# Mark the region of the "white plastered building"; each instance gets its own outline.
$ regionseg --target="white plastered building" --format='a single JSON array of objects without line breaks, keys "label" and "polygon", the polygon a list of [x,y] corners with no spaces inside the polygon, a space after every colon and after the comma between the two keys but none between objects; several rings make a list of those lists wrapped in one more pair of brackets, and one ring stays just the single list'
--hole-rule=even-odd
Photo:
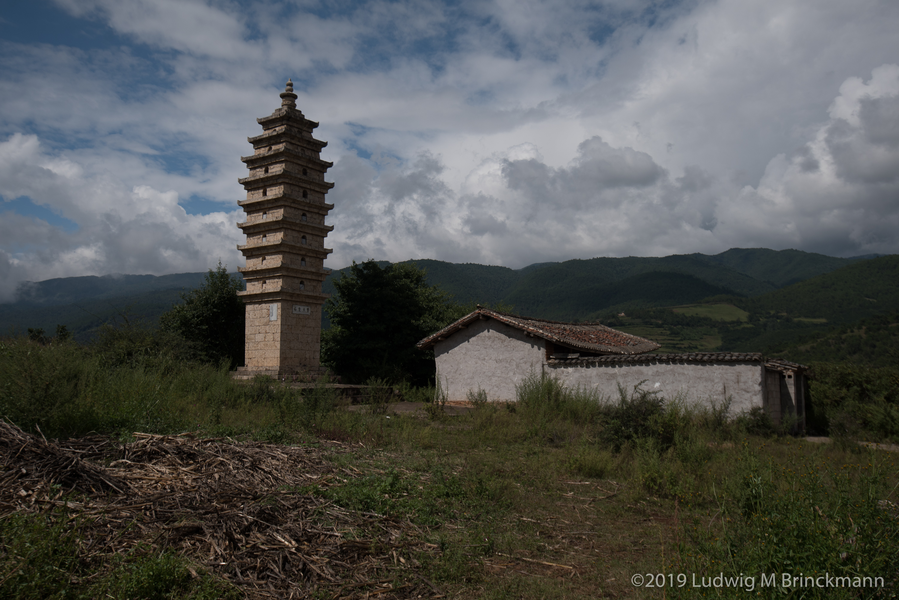
[{"label": "white plastered building", "polygon": [[451,402],[467,402],[470,393],[485,392],[489,401],[510,402],[516,400],[516,387],[532,373],[556,378],[567,387],[595,390],[601,398],[617,402],[620,388],[631,390],[639,384],[644,389],[659,392],[665,399],[678,398],[690,404],[721,405],[728,402],[732,416],[758,407],[764,409],[776,424],[795,417],[800,427],[804,424],[805,367],[785,361],[767,359],[757,353],[707,353],[655,354],[660,345],[647,339],[621,332],[597,323],[563,323],[502,313],[479,307],[474,311],[418,343],[419,348],[434,350],[437,376],[442,390]]}]

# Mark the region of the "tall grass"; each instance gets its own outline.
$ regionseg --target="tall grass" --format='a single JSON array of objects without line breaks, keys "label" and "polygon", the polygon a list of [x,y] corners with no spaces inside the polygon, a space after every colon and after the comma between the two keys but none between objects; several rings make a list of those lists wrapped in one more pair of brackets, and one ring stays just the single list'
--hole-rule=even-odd
[{"label": "tall grass", "polygon": [[[891,468],[874,453],[865,454],[857,464],[844,464],[839,470],[819,458],[787,463],[762,458],[758,448],[746,443],[729,474],[715,491],[713,517],[707,521],[696,518],[686,527],[687,539],[678,549],[678,559],[671,569],[675,572],[693,572],[700,580],[722,572],[734,575],[744,573],[756,578],[756,594],[766,598],[782,597],[791,593],[803,598],[892,598],[899,586],[899,509],[887,499],[891,490],[885,484]],[[801,581],[784,586],[783,574],[814,577],[825,575],[850,578],[883,578],[881,584],[861,590],[848,585],[827,588]],[[743,586],[713,590],[719,597],[730,598],[744,597],[747,590]],[[776,585],[763,587],[759,578],[764,574],[776,574]],[[694,597],[697,589],[676,591],[675,597]]]},{"label": "tall grass", "polygon": [[566,468],[573,475],[602,478],[616,476],[625,477],[633,481],[632,494],[648,493],[661,497],[688,499],[703,494],[708,481],[702,474],[703,467],[713,461],[718,448],[733,446],[734,441],[748,435],[775,435],[778,431],[762,411],[738,415],[729,415],[729,402],[707,405],[690,405],[681,397],[667,399],[639,384],[630,389],[619,387],[617,399],[602,398],[593,391],[567,388],[556,379],[532,374],[518,386],[517,419],[506,419],[494,406],[481,409],[478,419],[483,431],[504,436],[509,443],[517,433],[519,439],[536,438],[550,444],[567,448]]},{"label": "tall grass", "polygon": [[616,401],[602,397],[594,390],[566,388],[558,379],[532,373],[517,386],[518,409],[524,420],[535,426],[565,423],[575,428],[582,434],[614,453],[620,453],[623,449],[652,448],[657,453],[663,453],[676,446],[683,447],[690,439],[713,432],[717,438],[732,436],[735,430],[742,430],[742,420],[733,421],[728,415],[728,405],[714,406],[688,406],[682,398],[665,399],[657,392],[645,389],[639,384],[629,390],[619,386],[619,395]]},{"label": "tall grass", "polygon": [[48,437],[72,437],[94,432],[124,434],[139,431],[165,434],[197,430],[226,435],[250,434],[275,441],[287,441],[299,430],[314,430],[334,405],[336,398],[333,390],[320,385],[301,391],[282,386],[267,378],[259,378],[248,385],[232,381],[227,364],[215,365],[182,361],[177,355],[162,351],[153,353],[111,352],[107,349],[85,348],[70,343],[43,345],[24,339],[0,340],[0,416],[29,431],[40,431]]},{"label": "tall grass", "polygon": [[604,400],[596,391],[581,388],[571,389],[564,386],[557,378],[545,376],[532,372],[516,386],[516,394],[519,409],[525,417],[535,422],[567,421],[585,423],[595,423],[599,417]]}]

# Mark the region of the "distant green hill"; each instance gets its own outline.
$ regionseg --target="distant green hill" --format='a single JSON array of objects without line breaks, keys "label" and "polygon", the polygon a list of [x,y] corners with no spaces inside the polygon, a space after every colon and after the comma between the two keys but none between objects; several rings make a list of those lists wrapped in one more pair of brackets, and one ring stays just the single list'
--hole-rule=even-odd
[{"label": "distant green hill", "polygon": [[519,270],[471,264],[459,265],[430,260],[410,261],[427,270],[430,283],[439,285],[461,302],[501,303],[514,306],[521,314],[564,320],[594,318],[605,310],[685,304],[718,294],[752,297],[765,295],[795,280],[802,280],[857,263],[862,259],[844,259],[793,250],[776,251],[765,249],[733,249],[720,254],[711,256],[701,254],[675,255],[659,258],[648,257],[598,258],[532,265]]},{"label": "distant green hill", "polygon": [[[895,308],[899,299],[899,257],[841,259],[792,250],[734,249],[712,256],[697,254],[650,258],[598,258],[532,265],[518,270],[495,266],[450,263],[427,259],[409,261],[426,270],[428,281],[445,289],[458,303],[510,304],[519,314],[559,320],[600,320],[624,312],[699,303],[712,296],[724,296],[752,316],[747,323],[725,323],[707,319],[702,326],[702,349],[710,349],[720,342],[726,349],[756,347],[768,338],[780,344],[791,337],[785,330],[800,328],[820,330],[832,323],[847,323]],[[178,300],[183,292],[201,285],[206,273],[189,273],[157,277],[146,275],[62,278],[22,285],[15,303],[0,305],[0,334],[40,327],[51,334],[58,323],[66,325],[80,339],[85,339],[102,323],[127,317],[153,323]],[[666,334],[673,342],[685,336],[700,336],[682,323]],[[334,271],[324,282],[323,292],[334,294],[333,280],[348,269]],[[806,281],[780,289],[782,285],[798,278]],[[633,327],[656,327],[637,323]]]},{"label": "distant green hill", "polygon": [[851,263],[839,269],[754,298],[720,298],[702,305],[628,309],[626,317],[618,318],[609,310],[600,320],[608,325],[658,341],[667,349],[689,350],[755,351],[799,361],[854,361],[874,365],[888,364],[898,359],[899,326],[895,325],[895,315],[899,314],[899,256],[886,256]]},{"label": "distant green hill", "polygon": [[759,314],[772,313],[781,314],[791,318],[822,319],[835,324],[855,322],[865,318],[891,311],[899,306],[899,255],[890,255],[854,263],[829,273],[815,277],[759,297],[739,300],[737,304],[745,310]]},{"label": "distant green hill", "polygon": [[150,291],[134,295],[85,300],[69,304],[43,305],[9,304],[0,306],[0,335],[23,335],[27,333],[28,328],[43,329],[49,336],[54,333],[57,325],[65,325],[77,340],[84,341],[92,337],[98,328],[105,323],[120,323],[126,320],[155,325],[161,315],[179,301],[184,290],[176,289]]},{"label": "distant green hill", "polygon": [[805,340],[796,341],[780,350],[776,353],[804,364],[815,362],[848,362],[876,367],[894,367],[899,364],[899,309],[890,313],[869,318],[848,326],[837,328],[827,333]]},{"label": "distant green hill", "polygon": [[563,281],[529,297],[520,289],[505,298],[504,302],[513,304],[517,312],[558,320],[595,320],[601,314],[610,310],[618,311],[641,307],[668,306],[672,304],[687,304],[712,296],[729,293],[728,289],[712,285],[694,276],[675,272],[647,272],[610,282],[595,282],[585,279],[570,287],[565,286]]},{"label": "distant green hill", "polygon": [[[706,296],[696,295],[700,282],[707,284],[708,295],[729,294],[742,296],[763,294],[776,288],[725,267],[716,265],[695,256],[672,256],[663,258],[600,258],[568,261],[530,270],[523,274],[502,301],[514,305],[520,313],[563,320],[580,319],[615,306],[640,303],[636,293],[619,287],[635,284],[644,296],[642,305],[655,306],[692,302]],[[660,275],[663,273],[685,276],[679,280],[692,291],[681,291],[673,282],[676,278]],[[673,294],[671,302],[662,297],[666,293]],[[659,279],[656,287],[651,283],[654,278]]]},{"label": "distant green hill", "polygon": [[93,301],[103,299],[131,296],[157,291],[172,290],[188,290],[196,288],[203,283],[206,273],[183,273],[162,276],[144,275],[119,275],[89,276],[51,279],[40,282],[27,282],[20,285],[16,291],[16,304],[25,305],[58,305],[71,304],[85,300]]},{"label": "distant green hill", "polygon": [[0,304],[0,335],[24,335],[29,328],[42,329],[51,336],[58,325],[65,325],[78,341],[88,340],[103,323],[120,322],[126,318],[155,325],[160,316],[180,300],[182,293],[198,287],[204,280],[206,273],[185,273],[158,277],[150,275],[93,276],[55,279],[34,283],[26,283],[17,290],[17,303]]},{"label": "distant green hill", "polygon": [[873,256],[850,258],[838,258],[795,250],[787,250],[777,251],[759,248],[749,249],[739,249],[735,248],[713,256],[695,255],[748,276],[756,280],[769,283],[775,288],[781,288],[823,274],[827,273]]},{"label": "distant green hill", "polygon": [[426,271],[428,280],[432,285],[438,285],[454,297],[456,301],[463,304],[475,303],[495,304],[507,296],[513,285],[521,278],[521,271],[499,266],[488,266],[468,263],[457,264],[427,259],[408,261]]}]

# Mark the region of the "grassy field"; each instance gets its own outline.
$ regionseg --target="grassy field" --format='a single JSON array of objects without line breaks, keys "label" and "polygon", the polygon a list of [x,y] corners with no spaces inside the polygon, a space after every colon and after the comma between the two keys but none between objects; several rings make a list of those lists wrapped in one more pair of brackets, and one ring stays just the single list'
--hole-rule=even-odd
[{"label": "grassy field", "polygon": [[672,308],[673,312],[686,315],[703,317],[716,320],[725,321],[748,321],[749,313],[737,307],[730,304],[698,304],[676,307]]},{"label": "grassy field", "polygon": [[[110,441],[109,457],[99,462],[127,474],[119,458],[133,455],[134,431],[216,438],[216,444],[253,444],[256,452],[274,454],[287,447],[314,455],[322,470],[302,486],[246,497],[240,510],[280,527],[273,507],[284,494],[309,500],[302,527],[333,531],[345,547],[387,531],[403,531],[387,547],[368,540],[353,561],[381,560],[370,581],[315,584],[298,579],[303,596],[322,598],[404,598],[410,588],[433,598],[742,598],[751,593],[764,598],[895,598],[899,592],[899,477],[897,453],[863,448],[846,437],[825,445],[781,435],[760,414],[728,415],[725,406],[690,410],[675,398],[663,399],[636,389],[606,404],[590,394],[536,378],[522,384],[517,404],[490,403],[474,397],[472,410],[449,418],[435,401],[408,415],[390,413],[388,386],[375,381],[374,404],[353,412],[325,385],[299,391],[264,380],[242,385],[231,381],[226,370],[146,360],[116,367],[69,347],[39,347],[16,342],[3,345],[0,365],[2,410],[26,430],[52,437],[104,432]],[[7,598],[163,598],[262,597],[218,560],[191,549],[200,514],[150,515],[104,531],[106,536],[138,536],[147,527],[146,550],[134,559],[95,556],[99,541],[79,533],[89,504],[103,498],[76,491],[63,503],[65,488],[46,485],[61,513],[50,513],[46,503],[17,501],[15,457],[3,453],[5,490],[0,528],[0,596]],[[872,577],[865,588],[820,588],[801,583],[783,587],[784,574]],[[179,546],[151,532],[151,518],[166,531],[181,530]],[[407,397],[434,397],[435,390],[405,390]],[[760,575],[775,574],[777,585],[760,587]],[[719,575],[741,579],[716,588],[713,579]],[[335,525],[335,513],[360,515]],[[281,472],[286,481],[302,473]]]},{"label": "grassy field", "polygon": [[630,319],[626,317],[621,319],[625,324],[616,325],[615,329],[627,333],[650,339],[660,344],[659,353],[674,353],[712,351],[721,345],[721,335],[712,327],[674,328],[664,325],[654,326],[643,323],[630,325],[626,322]]},{"label": "grassy field", "polygon": [[[769,439],[739,434],[724,439],[706,434],[683,440],[662,453],[648,441],[625,447],[617,454],[602,448],[583,427],[558,422],[541,429],[502,407],[487,406],[463,417],[435,422],[407,416],[371,423],[370,449],[342,456],[341,461],[364,475],[339,490],[329,490],[328,496],[351,507],[372,488],[386,490],[373,505],[362,502],[358,506],[432,525],[430,540],[443,550],[429,565],[429,575],[449,597],[538,598],[664,597],[663,590],[633,587],[630,579],[636,574],[727,574],[840,570],[840,549],[858,517],[845,504],[859,500],[850,482],[864,482],[864,488],[881,479],[886,485],[867,504],[885,499],[896,482],[896,458],[893,454],[810,443],[790,438]],[[890,552],[898,551],[894,504],[891,512],[868,517],[886,522],[891,532],[863,543]],[[753,496],[753,484],[760,486],[759,509],[766,503],[793,514],[770,513],[771,522],[755,523],[744,508]],[[446,482],[459,487],[455,496],[434,514],[434,498],[444,498]],[[710,590],[685,588],[666,593],[699,598]],[[888,578],[896,565],[892,559],[872,568]],[[807,535],[826,521],[836,527],[811,540]],[[744,589],[719,590],[721,597],[743,597]],[[762,597],[778,597],[783,590],[767,590]],[[389,477],[399,477],[399,483],[383,485]],[[831,591],[806,597],[835,597]],[[772,546],[770,555],[765,553],[766,538]],[[787,545],[776,548],[778,537]]]}]

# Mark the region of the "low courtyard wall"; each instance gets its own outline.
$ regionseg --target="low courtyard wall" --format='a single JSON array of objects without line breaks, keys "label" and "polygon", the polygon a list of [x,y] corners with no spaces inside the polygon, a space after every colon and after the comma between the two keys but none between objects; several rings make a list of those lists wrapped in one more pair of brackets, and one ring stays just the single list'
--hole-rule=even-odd
[{"label": "low courtyard wall", "polygon": [[622,388],[629,396],[636,386],[658,393],[667,400],[678,399],[690,405],[719,406],[729,403],[730,414],[737,414],[764,405],[764,364],[760,358],[751,357],[726,359],[729,355],[720,355],[704,360],[698,356],[691,359],[680,355],[655,355],[651,358],[625,357],[604,357],[549,361],[545,367],[545,374],[559,379],[566,387],[593,390],[606,400],[617,402]]}]

